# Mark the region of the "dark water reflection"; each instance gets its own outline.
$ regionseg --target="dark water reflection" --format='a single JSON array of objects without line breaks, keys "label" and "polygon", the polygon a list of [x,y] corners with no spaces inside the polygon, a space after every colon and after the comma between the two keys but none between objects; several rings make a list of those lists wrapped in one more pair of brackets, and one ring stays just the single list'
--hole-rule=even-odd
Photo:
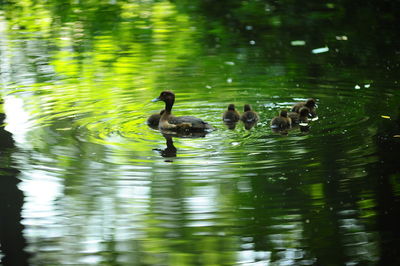
[{"label": "dark water reflection", "polygon": [[[1,260],[2,264],[7,265],[28,265],[28,254],[25,250],[26,246],[26,241],[23,235],[23,227],[21,223],[22,218],[21,213],[24,197],[22,191],[18,188],[18,184],[20,181],[18,178],[19,171],[14,168],[11,156],[14,146],[14,142],[10,133],[4,130],[4,126],[0,126],[0,163],[1,161],[0,170],[0,232]],[[4,114],[0,113],[0,123],[3,124],[5,118]]]},{"label": "dark water reflection", "polygon": [[[27,261],[32,265],[237,265],[398,265],[400,231],[399,182],[400,118],[398,80],[399,72],[397,27],[396,2],[383,4],[372,0],[370,5],[335,2],[323,5],[314,1],[298,4],[263,1],[97,1],[95,5],[81,1],[24,1],[0,4],[1,89],[7,126],[0,128],[1,239],[0,258],[7,265],[7,254],[17,254],[21,264]],[[203,136],[183,136],[163,133],[146,125],[147,116],[160,111],[160,105],[149,102],[164,89],[173,90],[177,95],[173,111],[178,115],[195,115],[210,123],[218,129]],[[318,101],[318,119],[310,122],[308,129],[295,128],[284,134],[270,130],[270,121],[279,111],[312,96]],[[241,121],[232,130],[223,123],[221,116],[230,102],[240,110],[249,103],[260,116],[260,121],[248,130]],[[4,232],[13,232],[13,241]]]}]

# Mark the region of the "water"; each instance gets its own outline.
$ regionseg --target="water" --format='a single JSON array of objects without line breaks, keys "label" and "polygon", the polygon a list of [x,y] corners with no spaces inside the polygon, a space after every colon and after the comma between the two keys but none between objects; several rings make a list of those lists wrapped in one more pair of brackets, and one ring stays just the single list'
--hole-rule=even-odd
[{"label": "water", "polygon": [[[250,2],[247,8],[225,3],[208,8],[207,2],[163,1],[98,1],[94,4],[35,1],[1,4],[0,26],[2,96],[6,127],[1,129],[1,217],[2,225],[0,255],[4,264],[23,265],[226,265],[396,265],[398,261],[400,176],[398,153],[400,142],[398,73],[397,31],[374,20],[368,28],[361,21],[377,10],[360,4],[362,11],[351,24],[341,17],[340,10],[351,11],[345,4],[321,7],[315,3],[286,10],[265,1]],[[174,90],[176,97],[173,112],[177,115],[196,115],[210,123],[218,129],[204,136],[165,136],[146,125],[146,117],[163,109],[163,104],[150,102],[164,89]],[[313,96],[318,102],[318,119],[311,122],[309,132],[303,132],[296,128],[285,134],[273,132],[268,124],[278,111]],[[240,122],[233,131],[223,124],[221,117],[229,103],[234,103],[240,111],[247,102],[260,114],[260,122],[248,131]],[[257,19],[259,12],[266,12],[268,20]],[[302,16],[292,16],[300,9]],[[391,13],[383,19],[391,21]]]}]

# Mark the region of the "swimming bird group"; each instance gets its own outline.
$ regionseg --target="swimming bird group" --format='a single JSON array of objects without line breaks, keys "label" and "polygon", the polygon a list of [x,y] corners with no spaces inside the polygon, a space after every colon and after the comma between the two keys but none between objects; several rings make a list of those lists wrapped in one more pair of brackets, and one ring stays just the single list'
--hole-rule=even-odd
[{"label": "swimming bird group", "polygon": [[235,105],[233,104],[229,104],[227,110],[223,113],[222,117],[223,121],[227,126],[230,130],[235,128],[238,121],[242,121],[244,124],[246,129],[250,129],[258,122],[259,118],[258,114],[252,110],[251,106],[249,104],[245,104],[243,109],[244,111],[242,115],[235,109]]},{"label": "swimming bird group", "polygon": [[[165,109],[161,110],[160,113],[154,114],[149,117],[147,123],[150,127],[159,129],[165,131],[188,132],[197,132],[210,131],[215,130],[213,126],[199,118],[192,116],[174,116],[172,113],[172,108],[175,101],[175,94],[170,91],[164,91],[152,102],[163,101],[165,104]],[[308,123],[308,117],[316,117],[316,102],[313,98],[306,101],[297,103],[292,107],[291,112],[284,110],[280,111],[279,116],[274,117],[271,121],[271,128],[275,130],[282,131],[289,129],[294,126],[304,123]],[[259,120],[259,115],[253,110],[249,104],[245,104],[241,115],[235,108],[235,104],[229,104],[227,109],[222,116],[223,121],[230,129],[234,129],[237,122],[242,121],[246,129],[251,129]]]},{"label": "swimming bird group", "polygon": [[311,98],[307,100],[308,101],[296,103],[292,108],[290,113],[286,110],[281,110],[278,116],[274,117],[271,121],[271,128],[277,131],[280,131],[290,129],[291,127],[303,124],[307,124],[310,116],[312,118],[316,117],[316,107],[317,107],[315,99]]}]

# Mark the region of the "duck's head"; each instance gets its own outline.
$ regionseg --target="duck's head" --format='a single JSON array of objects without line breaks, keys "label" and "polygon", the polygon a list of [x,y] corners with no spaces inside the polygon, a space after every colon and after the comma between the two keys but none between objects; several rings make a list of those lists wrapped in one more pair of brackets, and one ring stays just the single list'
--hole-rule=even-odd
[{"label": "duck's head", "polygon": [[299,109],[299,115],[303,117],[305,117],[309,116],[310,112],[309,108],[305,107],[303,107]]},{"label": "duck's head", "polygon": [[282,117],[288,117],[287,110],[284,110],[280,111],[280,114],[278,114]]},{"label": "duck's head", "polygon": [[307,100],[305,104],[306,107],[311,108],[315,108],[316,106],[316,100],[312,98],[311,98]]},{"label": "duck's head", "polygon": [[228,107],[229,112],[230,111],[234,111],[235,109],[235,105],[233,104],[229,104]]},{"label": "duck's head", "polygon": [[244,107],[244,112],[251,111],[251,107],[250,104],[245,104]]},{"label": "duck's head", "polygon": [[173,103],[175,99],[175,94],[171,91],[165,91],[161,92],[161,93],[159,97],[152,100],[153,102],[162,101],[166,102]]}]

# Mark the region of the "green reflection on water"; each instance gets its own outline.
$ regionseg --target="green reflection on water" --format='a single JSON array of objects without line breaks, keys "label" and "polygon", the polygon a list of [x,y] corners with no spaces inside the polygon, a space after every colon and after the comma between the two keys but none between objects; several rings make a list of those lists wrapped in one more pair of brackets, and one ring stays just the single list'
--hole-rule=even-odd
[{"label": "green reflection on water", "polygon": [[[345,15],[349,8],[346,3],[291,5],[287,10],[269,1],[173,1],[24,1],[2,5],[2,79],[2,93],[9,102],[15,98],[23,100],[22,107],[7,114],[12,119],[14,111],[26,111],[29,118],[27,129],[13,132],[17,137],[20,132],[25,138],[17,143],[21,149],[15,156],[21,169],[26,200],[24,217],[27,224],[27,237],[38,262],[49,264],[77,263],[157,265],[228,265],[261,261],[265,263],[340,265],[347,263],[371,263],[393,257],[385,253],[395,241],[379,229],[370,227],[377,222],[395,233],[397,227],[388,222],[396,217],[397,208],[385,208],[398,198],[396,161],[390,161],[392,152],[384,148],[399,145],[391,139],[398,127],[393,121],[379,121],[382,114],[398,115],[394,109],[400,97],[395,84],[395,72],[385,72],[390,49],[378,49],[381,41],[361,35],[371,29],[390,42],[391,30],[382,32],[354,24],[346,25]],[[178,152],[166,158],[160,158],[169,142],[161,134],[145,125],[146,118],[164,107],[150,102],[163,89],[173,89],[178,97],[173,110],[178,114],[200,116],[219,129],[203,138],[172,138]],[[290,107],[294,102],[312,96],[320,101],[319,120],[313,122],[309,134],[293,130],[286,137],[269,130],[269,120],[282,108]],[[251,103],[262,119],[259,125],[247,132],[240,123],[234,131],[226,130],[221,120],[221,113],[231,101],[241,109],[245,103]],[[311,49],[330,46],[329,53],[313,55]],[[290,42],[304,38],[304,47],[291,47]],[[340,34],[350,35],[348,42],[334,38]],[[46,216],[40,216],[42,207],[48,207]],[[368,47],[369,42],[376,44],[377,48]],[[375,28],[379,29],[380,22],[374,21]],[[23,122],[16,119],[10,125]]]}]

